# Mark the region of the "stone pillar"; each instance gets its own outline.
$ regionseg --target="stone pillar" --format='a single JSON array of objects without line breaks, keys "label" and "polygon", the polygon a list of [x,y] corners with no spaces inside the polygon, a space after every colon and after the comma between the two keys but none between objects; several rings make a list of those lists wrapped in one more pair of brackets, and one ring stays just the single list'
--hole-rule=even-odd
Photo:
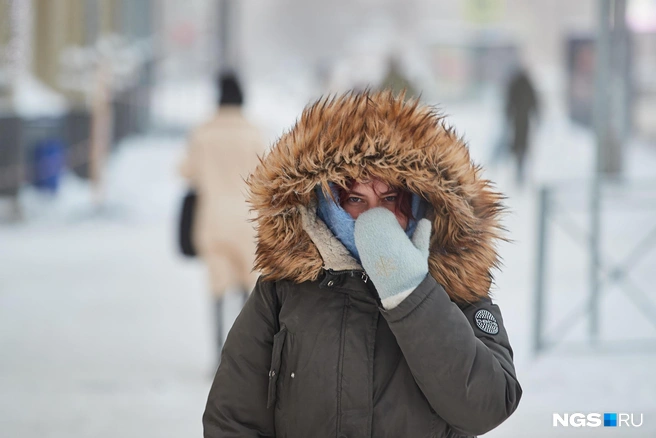
[{"label": "stone pillar", "polygon": [[33,51],[32,62],[33,72],[38,79],[52,89],[60,93],[70,100],[75,104],[83,104],[85,99],[80,92],[63,89],[61,85],[61,75],[62,71],[61,58],[62,53],[67,47],[85,45],[87,34],[85,8],[86,4],[85,0],[33,0]]}]

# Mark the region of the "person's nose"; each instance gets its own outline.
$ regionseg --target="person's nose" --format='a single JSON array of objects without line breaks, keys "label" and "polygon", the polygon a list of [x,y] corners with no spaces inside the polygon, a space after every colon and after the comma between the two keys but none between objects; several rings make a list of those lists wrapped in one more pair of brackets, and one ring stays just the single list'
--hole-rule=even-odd
[{"label": "person's nose", "polygon": [[365,211],[367,211],[370,209],[376,208],[380,206],[381,206],[381,201],[378,199],[373,199],[368,202],[367,207]]}]

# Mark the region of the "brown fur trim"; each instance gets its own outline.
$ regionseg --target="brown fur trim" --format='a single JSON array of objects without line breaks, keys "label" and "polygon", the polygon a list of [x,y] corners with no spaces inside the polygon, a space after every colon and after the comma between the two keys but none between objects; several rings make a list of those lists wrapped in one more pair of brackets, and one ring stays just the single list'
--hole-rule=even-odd
[{"label": "brown fur trim", "polygon": [[404,103],[403,96],[394,97],[390,92],[363,92],[323,98],[306,108],[297,124],[279,139],[248,179],[249,201],[257,216],[258,241],[255,267],[271,280],[288,279],[298,282],[317,279],[322,271],[323,263],[320,253],[304,229],[298,206],[311,204],[315,199],[314,187],[320,183],[328,193],[328,182],[343,184],[349,178],[360,180],[373,177],[395,186],[402,186],[422,196],[432,204],[434,210],[430,215],[433,226],[429,264],[431,274],[442,285],[453,300],[471,302],[488,295],[492,278],[491,270],[499,264],[495,241],[502,238],[499,217],[503,210],[502,195],[492,190],[490,181],[481,178],[482,169],[471,162],[467,146],[444,121],[434,108],[422,105],[416,100]]}]

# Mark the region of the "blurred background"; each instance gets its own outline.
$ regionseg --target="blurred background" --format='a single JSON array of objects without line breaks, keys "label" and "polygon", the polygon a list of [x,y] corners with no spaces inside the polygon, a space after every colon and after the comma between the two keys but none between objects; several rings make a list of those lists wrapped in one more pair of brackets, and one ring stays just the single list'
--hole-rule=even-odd
[{"label": "blurred background", "polygon": [[[347,0],[0,0],[0,434],[4,437],[163,437],[202,436],[201,417],[216,363],[207,272],[200,260],[181,256],[176,238],[182,199],[188,187],[178,170],[191,131],[217,110],[217,77],[223,70],[238,72],[244,91],[243,112],[269,145],[292,125],[306,104],[325,93],[380,87],[406,88],[426,103],[440,107],[470,146],[472,157],[507,196],[506,226],[510,240],[499,245],[504,264],[493,290],[511,337],[524,397],[516,414],[486,437],[598,437],[597,428],[552,426],[553,413],[630,412],[641,426],[602,431],[624,437],[656,437],[656,296],[652,284],[656,261],[656,0]],[[226,330],[240,309],[240,298],[227,296]]]}]

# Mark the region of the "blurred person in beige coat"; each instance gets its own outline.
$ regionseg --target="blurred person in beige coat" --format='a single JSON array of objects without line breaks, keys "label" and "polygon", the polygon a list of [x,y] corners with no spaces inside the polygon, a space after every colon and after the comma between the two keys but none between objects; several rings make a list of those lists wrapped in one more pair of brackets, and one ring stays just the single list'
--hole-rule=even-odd
[{"label": "blurred person in beige coat", "polygon": [[213,118],[192,132],[185,157],[181,166],[181,173],[187,179],[197,195],[192,233],[193,245],[199,256],[207,266],[214,303],[216,329],[215,333],[219,357],[223,343],[223,302],[226,291],[237,289],[246,297],[255,284],[258,276],[253,270],[255,251],[255,231],[250,221],[249,208],[246,202],[246,177],[258,164],[258,157],[265,149],[258,130],[248,122],[242,114],[243,97],[237,78],[229,73],[220,77],[221,94],[218,110]]}]

